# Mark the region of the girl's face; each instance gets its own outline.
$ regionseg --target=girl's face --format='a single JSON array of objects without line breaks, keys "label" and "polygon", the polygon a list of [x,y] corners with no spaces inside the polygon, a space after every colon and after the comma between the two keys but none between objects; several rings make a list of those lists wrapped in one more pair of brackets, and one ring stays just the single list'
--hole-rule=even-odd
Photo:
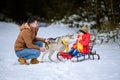
[{"label": "girl's face", "polygon": [[81,32],[79,32],[79,36],[80,34],[81,36],[85,34]]},{"label": "girl's face", "polygon": [[39,22],[35,21],[29,25],[32,27],[37,28],[38,27],[38,23]]}]

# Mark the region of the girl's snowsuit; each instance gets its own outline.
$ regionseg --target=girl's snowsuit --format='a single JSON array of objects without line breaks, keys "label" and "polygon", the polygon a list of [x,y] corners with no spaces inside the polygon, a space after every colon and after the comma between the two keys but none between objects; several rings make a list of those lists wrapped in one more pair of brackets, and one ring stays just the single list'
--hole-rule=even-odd
[{"label": "girl's snowsuit", "polygon": [[71,51],[70,49],[67,53],[65,52],[59,52],[60,55],[64,58],[70,59],[75,56],[79,54],[80,55],[88,54],[90,49],[89,45],[90,41],[90,33],[87,33],[82,36],[78,34],[77,38],[79,39],[73,44],[73,45],[71,49]]},{"label": "girl's snowsuit", "polygon": [[70,51],[67,52],[67,54],[71,54],[72,57],[71,58],[79,54],[83,55],[84,54],[88,54],[90,49],[89,45],[90,41],[90,33],[87,33],[82,36],[78,34],[77,38],[79,39],[73,44],[73,45]]}]

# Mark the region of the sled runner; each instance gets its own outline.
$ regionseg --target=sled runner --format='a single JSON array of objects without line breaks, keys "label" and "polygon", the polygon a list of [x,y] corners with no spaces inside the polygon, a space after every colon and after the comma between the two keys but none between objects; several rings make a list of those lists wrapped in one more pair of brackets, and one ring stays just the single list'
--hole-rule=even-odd
[{"label": "sled runner", "polygon": [[[76,56],[73,57],[77,59],[76,60],[77,62],[82,61],[80,60],[82,56],[83,58],[83,60],[90,59],[94,60],[96,57],[99,61],[100,57],[100,55],[95,52],[97,51],[92,52],[94,51],[92,51],[96,40],[96,36],[92,35],[91,35],[90,48],[89,52],[86,54],[81,54],[81,53],[76,55]],[[60,61],[64,61],[64,59],[71,59],[72,57],[72,55],[70,54],[65,53],[67,52],[58,52],[57,55],[57,59]],[[92,40],[92,38],[93,38],[93,39]]]}]

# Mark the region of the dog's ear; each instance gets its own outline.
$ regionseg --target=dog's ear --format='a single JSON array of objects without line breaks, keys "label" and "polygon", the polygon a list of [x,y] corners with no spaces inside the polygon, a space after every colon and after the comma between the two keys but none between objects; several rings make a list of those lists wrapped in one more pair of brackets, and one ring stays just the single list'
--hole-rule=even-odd
[{"label": "dog's ear", "polygon": [[70,37],[70,34],[66,35],[69,37]]},{"label": "dog's ear", "polygon": [[70,38],[74,38],[74,34],[72,34],[71,33]]},{"label": "dog's ear", "polygon": [[69,37],[71,35],[69,34],[68,34],[64,37]]},{"label": "dog's ear", "polygon": [[72,36],[69,34],[68,34],[64,37],[69,38]]},{"label": "dog's ear", "polygon": [[70,38],[74,36],[74,32],[73,34],[69,34],[65,36],[69,38]]}]

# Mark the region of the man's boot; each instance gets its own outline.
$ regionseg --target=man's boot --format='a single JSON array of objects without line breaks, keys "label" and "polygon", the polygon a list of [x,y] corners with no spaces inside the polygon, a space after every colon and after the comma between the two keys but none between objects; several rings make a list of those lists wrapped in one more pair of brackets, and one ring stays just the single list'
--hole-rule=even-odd
[{"label": "man's boot", "polygon": [[34,58],[31,60],[31,64],[38,64],[40,62],[36,59],[38,58]]},{"label": "man's boot", "polygon": [[25,59],[26,58],[19,58],[18,61],[22,64],[28,65],[28,64]]}]

